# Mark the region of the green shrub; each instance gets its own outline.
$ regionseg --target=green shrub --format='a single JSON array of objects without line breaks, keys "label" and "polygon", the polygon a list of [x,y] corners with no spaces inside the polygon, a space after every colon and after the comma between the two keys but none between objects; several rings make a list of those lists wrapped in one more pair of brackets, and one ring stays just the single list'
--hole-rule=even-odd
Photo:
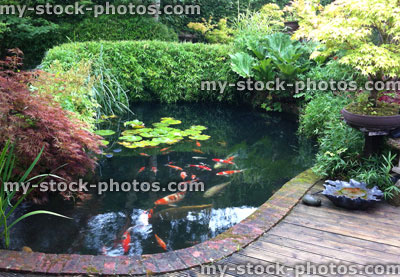
[{"label": "green shrub", "polygon": [[[305,73],[298,76],[300,81],[307,83],[307,79],[315,81],[317,85],[319,81],[323,81],[328,82],[332,80],[336,82],[345,81],[347,84],[352,81],[355,81],[358,87],[361,87],[367,80],[352,68],[348,66],[340,64],[337,60],[332,59],[326,63],[319,63],[315,66]],[[309,90],[300,92],[295,95],[296,98],[302,98],[305,102],[309,102],[312,99],[321,94],[329,93],[329,91],[323,91],[316,89],[311,89]]]},{"label": "green shrub", "polygon": [[[0,21],[2,31],[0,35],[0,56],[6,55],[8,49],[19,48],[24,52],[25,56],[24,62],[26,66],[31,67],[40,62],[44,55],[45,51],[56,43],[56,39],[58,32],[58,25],[41,18],[32,18],[26,17],[20,18],[17,16],[3,16],[2,14]],[[5,23],[7,27],[6,29],[4,23]]]},{"label": "green shrub", "polygon": [[299,131],[303,134],[309,136],[317,137],[319,150],[316,156],[316,162],[313,170],[320,176],[330,179],[348,180],[353,179],[364,182],[371,185],[378,185],[384,192],[386,197],[391,197],[398,191],[391,181],[390,171],[393,166],[394,156],[389,152],[385,151],[383,155],[376,155],[368,157],[363,156],[364,137],[361,132],[347,125],[341,118],[340,110],[352,100],[343,96],[336,96],[330,92],[325,92],[325,94],[317,94],[315,98],[309,102],[301,114]]},{"label": "green shrub", "polygon": [[178,37],[174,30],[159,22],[157,22],[152,18],[140,16],[132,16],[104,15],[97,18],[91,17],[86,18],[77,24],[65,24],[63,32],[66,37],[73,41],[79,42],[88,41],[96,41],[105,40],[109,41],[128,40],[150,40],[173,41],[178,41]]},{"label": "green shrub", "polygon": [[[83,60],[95,60],[103,53],[104,66],[112,72],[124,89],[128,90],[131,100],[158,100],[164,102],[218,100],[216,101],[233,100],[236,96],[233,88],[227,88],[222,95],[217,91],[201,90],[201,81],[226,81],[233,84],[237,78],[230,68],[228,53],[230,47],[223,45],[212,45],[184,43],[172,43],[156,41],[125,41],[121,42],[93,42],[65,44],[54,48],[49,51],[43,62],[44,69],[48,67],[57,60],[67,69]],[[96,63],[92,63],[93,68]]]},{"label": "green shrub", "polygon": [[201,9],[200,14],[176,15],[170,15],[164,14],[160,16],[161,21],[171,27],[178,32],[191,32],[187,25],[191,22],[202,22],[203,17],[207,19],[211,17],[214,19],[213,23],[217,23],[221,18],[227,18],[228,22],[232,22],[237,18],[240,13],[244,13],[248,10],[254,11],[260,9],[265,4],[279,2],[289,2],[289,0],[280,1],[262,0],[247,0],[241,1],[219,0],[198,0],[187,2],[180,0],[165,0],[161,2],[161,9],[167,5],[199,5]]},{"label": "green shrub", "polygon": [[302,135],[306,135],[308,137],[317,137],[324,134],[324,132],[327,128],[327,124],[330,124],[330,122],[339,122],[341,114],[340,113],[344,106],[345,106],[352,101],[348,98],[334,95],[330,92],[325,92],[325,94],[320,94],[310,101],[302,111],[300,117],[300,121],[299,130]]},{"label": "green shrub", "polygon": [[90,76],[90,65],[82,62],[77,65],[78,66],[66,71],[64,71],[59,63],[55,63],[49,68],[49,72],[42,72],[37,78],[32,81],[32,88],[40,95],[53,97],[55,101],[59,103],[62,108],[71,112],[71,116],[76,118],[86,123],[89,130],[93,130],[96,116],[96,111],[99,107],[99,105],[92,95],[92,87],[94,81],[87,77]]}]

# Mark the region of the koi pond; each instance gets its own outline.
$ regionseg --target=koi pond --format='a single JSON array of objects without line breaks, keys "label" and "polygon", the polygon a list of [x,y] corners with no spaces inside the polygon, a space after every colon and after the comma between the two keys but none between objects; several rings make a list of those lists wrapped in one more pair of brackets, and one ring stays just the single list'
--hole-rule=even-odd
[{"label": "koi pond", "polygon": [[[133,105],[134,115],[128,115],[124,118],[108,118],[98,125],[109,144],[99,158],[97,172],[90,182],[134,182],[159,182],[160,191],[105,191],[100,195],[95,188],[83,200],[74,203],[52,198],[44,207],[27,204],[20,207],[14,216],[39,208],[57,212],[72,218],[72,220],[42,215],[31,217],[19,223],[13,231],[11,245],[19,251],[25,245],[38,252],[53,253],[68,253],[117,256],[157,253],[189,247],[214,237],[249,216],[286,182],[311,165],[313,157],[313,143],[296,135],[297,127],[296,116],[283,113],[260,113],[250,108],[212,104],[187,104],[165,105],[148,103]],[[179,193],[163,190],[171,182],[183,182],[187,185],[187,191]],[[155,137],[155,127],[174,132],[172,136]],[[192,180],[204,185],[203,191],[191,191]]]}]

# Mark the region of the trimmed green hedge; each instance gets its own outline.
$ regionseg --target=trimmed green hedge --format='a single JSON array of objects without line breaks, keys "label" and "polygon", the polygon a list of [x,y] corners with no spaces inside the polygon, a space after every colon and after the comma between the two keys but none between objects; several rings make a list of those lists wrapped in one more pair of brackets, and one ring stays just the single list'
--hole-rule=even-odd
[{"label": "trimmed green hedge", "polygon": [[156,41],[120,41],[118,42],[90,42],[65,44],[49,50],[43,62],[43,68],[47,67],[56,60],[60,61],[64,68],[68,69],[82,60],[92,60],[92,66],[96,66],[96,60],[101,56],[106,68],[110,69],[123,87],[129,91],[131,99],[144,101],[157,100],[170,103],[180,101],[232,101],[238,97],[233,88],[228,87],[222,94],[217,91],[201,91],[201,81],[226,81],[231,84],[237,81],[237,75],[230,70],[229,46],[223,45],[213,45],[185,43],[175,43]]},{"label": "trimmed green hedge", "polygon": [[172,41],[178,41],[178,36],[174,30],[159,22],[157,22],[152,18],[140,16],[132,16],[104,15],[97,18],[91,17],[86,18],[82,21],[76,24],[71,24],[69,23],[62,25],[64,31],[64,35],[75,42],[92,41],[107,40],[107,41],[130,40],[149,40]]}]

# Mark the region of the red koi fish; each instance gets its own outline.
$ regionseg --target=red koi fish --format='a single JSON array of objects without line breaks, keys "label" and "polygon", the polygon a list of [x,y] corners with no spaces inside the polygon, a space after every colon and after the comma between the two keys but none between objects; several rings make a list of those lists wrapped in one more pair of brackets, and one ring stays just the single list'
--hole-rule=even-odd
[{"label": "red koi fish", "polygon": [[197,147],[201,147],[201,143],[198,141],[196,141],[196,145]]},{"label": "red koi fish", "polygon": [[139,173],[143,172],[144,171],[146,167],[141,167],[138,172]]},{"label": "red koi fish", "polygon": [[169,149],[171,147],[168,147],[161,149],[160,152],[163,152]]},{"label": "red koi fish", "polygon": [[180,201],[185,197],[186,193],[187,192],[177,192],[177,193],[169,195],[154,202],[155,205],[167,205],[175,203]]},{"label": "red koi fish", "polygon": [[160,247],[166,251],[167,251],[167,246],[165,242],[156,234],[155,233],[155,237],[157,242]]},{"label": "red koi fish", "polygon": [[130,234],[131,228],[128,228],[124,233],[122,237],[122,246],[124,250],[124,254],[127,254],[129,252],[131,240],[131,236]]},{"label": "red koi fish", "polygon": [[204,154],[204,152],[198,149],[192,149],[193,152],[197,153]]},{"label": "red koi fish", "polygon": [[182,171],[183,169],[180,167],[169,164],[166,164],[166,166],[176,170]]},{"label": "red koi fish", "polygon": [[222,176],[226,176],[231,175],[237,173],[243,172],[244,170],[244,169],[242,170],[232,170],[219,172],[215,175]]},{"label": "red koi fish", "polygon": [[140,153],[138,154],[145,157],[149,157],[151,155],[144,153]]},{"label": "red koi fish", "polygon": [[234,156],[229,157],[225,160],[229,161],[233,161],[236,157],[238,155],[234,155]]},{"label": "red koi fish", "polygon": [[187,176],[187,173],[183,171],[182,171],[180,175],[180,177],[183,179],[181,180],[185,180]]},{"label": "red koi fish", "polygon": [[199,169],[208,171],[212,171],[212,169],[204,165],[195,165],[189,164],[188,167],[194,167]]},{"label": "red koi fish", "polygon": [[153,207],[151,210],[150,208],[147,212],[148,216],[148,219],[151,219],[153,215],[154,211]]},{"label": "red koi fish", "polygon": [[152,167],[151,170],[154,174],[157,174],[158,170],[156,167]]},{"label": "red koi fish", "polygon": [[216,159],[211,159],[214,161],[219,163],[223,163],[235,165],[235,163],[230,160]]}]

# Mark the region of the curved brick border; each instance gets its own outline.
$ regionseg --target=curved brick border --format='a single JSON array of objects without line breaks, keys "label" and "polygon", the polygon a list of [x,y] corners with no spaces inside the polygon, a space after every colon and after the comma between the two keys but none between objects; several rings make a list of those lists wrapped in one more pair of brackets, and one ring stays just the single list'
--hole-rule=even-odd
[{"label": "curved brick border", "polygon": [[270,229],[289,213],[299,200],[319,179],[311,170],[307,170],[288,182],[266,202],[250,216],[227,231],[210,240],[191,247],[166,253],[137,256],[121,256],[117,257],[82,255],[31,253],[12,251],[0,250],[0,270],[19,272],[26,272],[56,274],[88,274],[109,275],[113,274],[124,275],[138,275],[150,273],[164,273],[182,270],[221,259],[232,254],[255,240]]}]

